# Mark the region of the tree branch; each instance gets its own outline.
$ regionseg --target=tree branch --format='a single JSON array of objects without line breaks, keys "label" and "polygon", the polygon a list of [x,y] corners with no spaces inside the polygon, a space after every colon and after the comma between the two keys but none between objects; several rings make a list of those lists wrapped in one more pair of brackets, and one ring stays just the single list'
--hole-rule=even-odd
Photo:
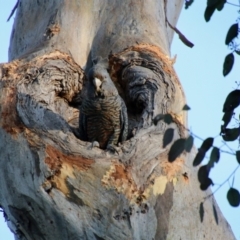
[{"label": "tree branch", "polygon": [[15,12],[19,4],[19,0],[17,0],[17,2],[11,12],[7,20],[7,23],[9,21]]}]

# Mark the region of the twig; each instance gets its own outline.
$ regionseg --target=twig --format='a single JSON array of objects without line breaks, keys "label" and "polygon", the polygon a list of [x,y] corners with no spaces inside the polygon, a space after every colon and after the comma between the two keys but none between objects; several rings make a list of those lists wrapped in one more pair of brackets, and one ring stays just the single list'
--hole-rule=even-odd
[{"label": "twig", "polygon": [[[228,146],[226,142],[224,142],[224,145],[228,147],[231,152],[224,150],[223,150],[220,148],[219,147],[220,152],[235,156],[236,155],[233,149],[232,149]],[[183,128],[187,131],[195,138],[203,142],[205,140],[195,134],[189,129],[182,125]],[[211,147],[215,147],[214,145]],[[215,138],[218,137],[217,135]]]},{"label": "twig", "polygon": [[19,4],[19,1],[21,0],[17,0],[17,2],[11,12],[7,20],[7,23],[9,21],[15,12]]},{"label": "twig", "polygon": [[170,28],[175,31],[176,35],[177,33],[179,37],[182,42],[187,46],[191,48],[195,45],[187,39],[177,28],[170,24],[170,23],[166,17],[166,20]]},{"label": "twig", "polygon": [[233,150],[226,142],[227,141],[222,141],[225,146],[232,152],[232,155],[236,155],[236,151]]},{"label": "twig", "polygon": [[233,6],[240,7],[240,5],[234,4],[227,1],[226,2],[226,3]]},{"label": "twig", "polygon": [[234,170],[225,181],[220,184],[218,188],[209,195],[203,199],[207,199],[214,195],[225,183],[229,181],[229,179],[233,176],[240,166],[239,164]]}]

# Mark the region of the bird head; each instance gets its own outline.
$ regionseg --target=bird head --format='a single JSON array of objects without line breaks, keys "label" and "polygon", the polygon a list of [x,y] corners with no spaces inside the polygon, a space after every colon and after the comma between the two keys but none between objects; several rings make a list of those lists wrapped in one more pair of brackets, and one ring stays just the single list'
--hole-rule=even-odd
[{"label": "bird head", "polygon": [[93,86],[95,94],[95,97],[99,97],[103,98],[105,97],[114,96],[118,95],[118,92],[113,82],[112,81],[108,72],[104,65],[103,65],[99,63],[95,65],[94,65],[92,69],[90,70],[89,75],[89,79]]},{"label": "bird head", "polygon": [[102,94],[102,82],[100,78],[96,77],[93,78],[93,83],[95,90],[95,96],[101,96]]}]

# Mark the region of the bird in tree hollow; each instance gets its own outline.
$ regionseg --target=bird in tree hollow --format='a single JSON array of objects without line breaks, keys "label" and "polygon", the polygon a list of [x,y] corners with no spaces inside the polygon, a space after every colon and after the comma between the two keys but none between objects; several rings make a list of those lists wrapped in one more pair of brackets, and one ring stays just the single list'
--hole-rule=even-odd
[{"label": "bird in tree hollow", "polygon": [[127,109],[125,104],[123,100],[120,96],[117,89],[111,79],[109,74],[107,70],[107,63],[101,59],[94,63],[93,67],[89,71],[88,76],[88,80],[86,86],[86,96],[84,96],[80,110],[79,126],[80,132],[80,139],[86,141],[92,142],[92,146],[98,146],[103,149],[107,149],[115,152],[115,145],[126,140],[128,132],[128,122]]}]

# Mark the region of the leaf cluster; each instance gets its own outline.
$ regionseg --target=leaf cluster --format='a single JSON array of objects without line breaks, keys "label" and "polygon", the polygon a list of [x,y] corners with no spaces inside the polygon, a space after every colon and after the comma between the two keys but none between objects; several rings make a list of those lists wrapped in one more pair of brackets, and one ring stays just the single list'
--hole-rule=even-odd
[{"label": "leaf cluster", "polygon": [[[209,176],[212,168],[218,163],[220,159],[221,151],[218,147],[213,146],[214,138],[210,137],[204,140],[195,157],[193,161],[193,166],[197,166],[202,163],[202,162],[205,157],[207,152],[211,151],[209,160],[207,164],[201,166],[198,171],[198,179],[200,183],[200,189],[203,190],[209,189],[207,188],[214,183]],[[235,114],[234,111],[240,104],[240,90],[236,89],[228,94],[223,106],[223,113],[222,122],[220,134],[225,142],[240,140],[240,123],[237,127],[231,128],[227,127]],[[240,18],[238,18],[236,22],[231,25],[228,30],[225,39],[225,45],[227,45],[231,51],[230,53],[225,56],[223,63],[222,73],[224,77],[228,75],[231,71],[233,67],[235,60],[235,56],[240,55],[240,49],[237,43],[239,32],[239,24]],[[213,15],[215,11],[223,11],[225,4],[230,4],[225,0],[207,0],[207,5],[205,9],[204,16],[205,21],[209,22]],[[239,190],[233,187],[234,180],[232,184],[227,193],[227,199],[230,205],[237,208],[240,204],[240,195]],[[200,220],[203,221],[204,215],[204,204],[205,203],[201,202],[199,208]],[[218,224],[218,218],[216,208],[213,202],[213,212],[216,223]],[[185,0],[185,9],[188,9],[192,4],[194,0]],[[240,164],[240,151],[236,151],[235,154],[238,164]],[[238,168],[238,166],[234,171],[224,183],[222,183],[218,189],[226,182],[228,181]]]},{"label": "leaf cluster", "polygon": [[[235,59],[235,55],[240,55],[240,53],[239,44],[236,43],[237,41],[238,36],[239,32],[239,27],[238,20],[237,22],[232,24],[229,28],[227,32],[225,40],[225,44],[231,49],[231,52],[225,56],[223,64],[223,68],[222,73],[224,77],[228,75],[231,71],[233,67]],[[209,22],[215,11],[222,11],[224,7],[228,2],[225,0],[207,0],[207,5],[204,14],[204,18],[206,22]],[[185,9],[187,9],[192,5],[193,1],[189,0],[185,0]]]},{"label": "leaf cluster", "polygon": [[[223,72],[222,72],[224,77],[230,73],[234,64],[235,57],[234,54],[235,53],[239,55],[240,53],[240,52],[237,45],[236,46],[235,42],[238,36],[239,31],[239,27],[238,23],[235,23],[231,25],[227,32],[225,40],[225,44],[229,46],[230,49],[232,49],[232,52],[226,55],[223,64]],[[204,17],[207,22],[210,20],[215,10],[221,11],[224,7],[224,5],[228,2],[225,0],[208,0],[207,2],[207,6],[205,10]]]},{"label": "leaf cluster", "polygon": [[212,148],[210,156],[210,158],[207,164],[200,167],[198,171],[198,179],[200,183],[200,189],[203,190],[207,190],[209,186],[213,184],[213,182],[212,180],[209,176],[211,168],[213,168],[215,163],[218,163],[220,158],[220,152],[219,148],[213,146],[214,139],[210,137],[206,139],[205,139],[202,144],[201,146],[198,150],[198,152],[195,157],[193,161],[193,166],[198,166],[202,162],[205,157],[206,153]]},{"label": "leaf cluster", "polygon": [[[211,152],[209,160],[207,164],[200,167],[198,171],[198,179],[200,183],[200,190],[206,190],[209,186],[213,184],[212,180],[209,176],[211,169],[219,162],[221,153],[220,149],[214,146],[213,147],[214,138],[210,137],[205,139],[202,144],[198,151],[193,161],[193,166],[198,166],[202,162],[206,154],[211,148]],[[222,119],[224,124],[221,126],[221,130],[220,134],[225,142],[234,141],[240,138],[240,126],[233,128],[229,128],[228,126],[231,120],[234,115],[234,111],[240,104],[240,90],[234,90],[228,94],[223,105],[223,110],[224,114]],[[228,190],[227,197],[228,201],[230,205],[234,207],[239,206],[240,202],[240,194],[238,190],[232,187]],[[238,164],[240,164],[240,151],[236,151],[235,154]]]},{"label": "leaf cluster", "polygon": [[207,0],[207,6],[205,10],[204,17],[207,22],[210,20],[212,16],[215,11],[216,10],[221,11],[223,9],[226,2],[226,0]]},{"label": "leaf cluster", "polygon": [[[214,137],[209,137],[204,140],[197,153],[193,161],[193,166],[196,167],[200,165],[205,158],[208,151],[210,151],[210,156],[207,164],[201,166],[198,170],[198,180],[200,184],[200,189],[204,191],[208,189],[213,183],[212,179],[209,177],[211,171],[217,163],[219,163],[221,155],[221,149],[213,145],[214,141]],[[229,128],[227,127],[229,123],[234,115],[234,111],[240,104],[240,90],[234,90],[227,96],[225,101],[223,105],[223,110],[224,114],[222,119],[224,123],[221,127],[221,131],[220,134],[224,141],[234,141],[239,138],[240,134],[240,127],[236,128]],[[174,162],[181,154],[185,152],[189,153],[193,146],[194,141],[194,137],[190,134],[187,138],[180,138],[174,141],[174,129],[170,127],[165,131],[163,138],[163,147],[166,148],[172,142],[168,154],[168,162]],[[231,206],[236,207],[240,205],[240,195],[239,191],[231,186],[227,193],[227,200]],[[171,114],[160,114],[155,117],[153,121],[155,125],[160,121],[164,121],[167,125],[175,121],[174,120]],[[203,220],[204,210],[202,202],[199,209],[201,222]],[[240,165],[240,151],[236,151],[235,155],[237,161]],[[217,212],[213,203],[213,213],[216,221],[218,223]],[[190,106],[186,105],[183,108],[183,110],[190,110]]]},{"label": "leaf cluster", "polygon": [[223,138],[224,141],[234,141],[238,139],[239,138],[240,128],[240,127],[234,128],[227,128],[227,127],[231,120],[234,115],[234,110],[239,106],[240,102],[240,90],[235,90],[231,92],[230,92],[227,97],[225,101],[223,106],[223,110],[224,114],[222,119],[224,123],[223,124],[221,127],[221,131],[220,134]]}]

